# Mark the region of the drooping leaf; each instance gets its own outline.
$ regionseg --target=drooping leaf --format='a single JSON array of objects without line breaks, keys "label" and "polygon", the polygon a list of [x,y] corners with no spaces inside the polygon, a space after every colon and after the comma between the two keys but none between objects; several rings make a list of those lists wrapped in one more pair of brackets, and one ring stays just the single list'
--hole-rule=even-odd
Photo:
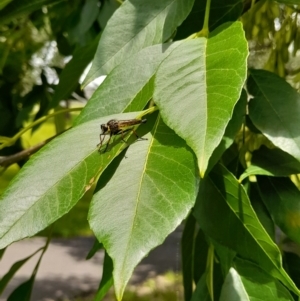
[{"label": "drooping leaf", "polygon": [[[180,42],[170,44],[151,46],[143,49],[134,56],[125,61],[119,65],[107,76],[102,84],[96,90],[78,118],[76,119],[75,124],[77,124],[99,117],[117,113],[142,110],[153,95],[153,76],[160,62],[166,55],[180,44]],[[130,74],[130,80],[128,80],[128,74]]]},{"label": "drooping leaf", "polygon": [[31,300],[31,296],[32,290],[34,283],[35,279],[35,275],[32,275],[28,280],[22,283],[11,293],[7,299],[7,301],[29,301]]},{"label": "drooping leaf", "polygon": [[122,142],[121,137],[115,137],[114,141],[106,153],[99,153],[96,146],[99,141],[99,124],[105,123],[109,120],[114,118],[119,119],[129,119],[137,117],[138,113],[127,113],[127,114],[107,116],[108,117],[96,119],[73,128],[53,140],[31,158],[13,180],[10,185],[0,198],[0,249],[8,245],[13,242],[35,234],[49,225],[68,212],[86,192],[92,187],[93,183],[113,159],[127,145]]},{"label": "drooping leaf", "polygon": [[244,180],[247,177],[253,175],[258,175],[281,176],[287,176],[300,173],[300,162],[292,156],[285,152],[279,149],[270,149],[264,146],[263,146],[258,150],[253,152],[251,164],[242,175],[240,178],[240,181]]},{"label": "drooping leaf", "polygon": [[285,234],[296,242],[300,243],[300,205],[299,201],[300,197],[300,193],[297,187],[293,184],[289,178],[276,178],[260,176],[257,179],[257,183],[261,197],[272,217],[276,225],[278,225]]},{"label": "drooping leaf", "polygon": [[197,156],[201,176],[203,177],[206,171],[209,159],[215,149],[221,141],[228,123],[231,118],[235,104],[239,98],[246,75],[246,61],[248,53],[247,45],[241,23],[237,22],[232,24],[228,24],[217,31],[208,39],[200,38],[185,41],[174,50],[160,65],[155,78],[155,86],[154,99],[161,111],[162,116],[167,125],[173,129],[177,134],[186,140],[188,145],[193,149]]},{"label": "drooping leaf", "polygon": [[39,252],[43,249],[42,248],[40,249],[39,249],[29,256],[21,260],[14,263],[11,267],[9,271],[1,278],[0,283],[0,296],[9,282],[15,274],[25,263]]},{"label": "drooping leaf", "polygon": [[221,244],[235,251],[242,257],[255,263],[272,276],[278,279],[291,290],[298,294],[300,292],[282,267],[281,255],[277,246],[268,235],[262,226],[250,204],[248,197],[243,187],[233,175],[222,165],[218,165],[212,171],[208,177],[201,181],[199,193],[195,207],[194,213],[198,222],[205,233]]},{"label": "drooping leaf", "polygon": [[98,251],[102,249],[103,249],[103,245],[104,244],[100,243],[96,238],[92,247],[88,253],[86,257],[86,260],[88,260],[92,258],[96,253]]},{"label": "drooping leaf", "polygon": [[236,301],[248,300],[281,301],[293,301],[294,299],[286,288],[277,280],[271,277],[257,266],[247,261],[240,259],[236,259],[235,263],[236,269],[231,268],[228,274],[223,285],[221,294],[220,301],[225,301],[229,300]]},{"label": "drooping leaf", "polygon": [[101,301],[104,297],[113,284],[113,264],[112,260],[107,253],[106,251],[105,253],[104,261],[103,265],[103,269],[102,278],[97,292],[95,298],[94,296],[94,301]]},{"label": "drooping leaf", "polygon": [[[94,195],[89,214],[89,222],[96,236],[103,244],[114,263],[114,281],[115,289],[118,300],[122,297],[126,285],[136,265],[153,248],[162,243],[168,234],[175,229],[186,216],[193,205],[197,194],[198,180],[193,153],[179,137],[163,123],[159,116],[151,133],[145,136],[148,140],[141,141],[131,146],[126,154],[126,159],[122,160],[109,181],[101,190]],[[141,130],[146,128],[148,124],[145,124]]]},{"label": "drooping leaf", "polygon": [[6,23],[15,18],[17,18],[23,15],[29,14],[41,8],[46,5],[54,4],[67,0],[24,0],[20,1],[12,1],[0,11],[0,24],[2,24]]},{"label": "drooping leaf", "polygon": [[125,1],[113,15],[108,22],[102,36],[91,68],[84,82],[85,85],[101,75],[106,75],[115,67],[125,59],[128,58],[147,46],[158,44],[167,41],[175,30],[177,26],[181,24],[192,8],[194,0],[167,0],[163,1],[159,0],[132,0]]},{"label": "drooping leaf", "polygon": [[249,79],[247,84],[249,93],[254,97],[249,104],[249,115],[253,123],[274,145],[293,156],[300,162],[300,130],[299,126],[300,120],[300,95],[283,79],[273,73],[262,70],[251,70]]},{"label": "drooping leaf", "polygon": [[193,292],[193,263],[194,243],[195,239],[196,221],[193,215],[194,214],[190,214],[186,220],[184,230],[182,235],[181,244],[182,272],[183,278],[184,292],[185,300],[190,300]]}]

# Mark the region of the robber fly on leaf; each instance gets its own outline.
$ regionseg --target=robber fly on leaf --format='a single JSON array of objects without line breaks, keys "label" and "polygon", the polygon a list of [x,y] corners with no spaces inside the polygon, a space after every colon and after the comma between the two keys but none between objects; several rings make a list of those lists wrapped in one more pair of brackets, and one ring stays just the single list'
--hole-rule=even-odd
[{"label": "robber fly on leaf", "polygon": [[137,119],[123,120],[117,120],[113,119],[104,124],[100,125],[102,133],[100,135],[100,142],[97,146],[99,147],[99,151],[103,144],[106,135],[110,135],[106,145],[104,152],[106,152],[107,149],[112,136],[117,135],[121,135],[122,140],[126,143],[123,134],[131,130],[132,130],[136,137],[141,139],[146,140],[145,138],[140,138],[137,134],[134,129],[134,126],[142,123],[146,123],[147,119],[143,119],[141,120]]}]

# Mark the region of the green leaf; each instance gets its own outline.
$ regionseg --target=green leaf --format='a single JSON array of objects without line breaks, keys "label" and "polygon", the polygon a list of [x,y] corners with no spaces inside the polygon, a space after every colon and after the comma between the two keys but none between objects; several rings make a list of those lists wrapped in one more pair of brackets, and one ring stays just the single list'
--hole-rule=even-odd
[{"label": "green leaf", "polygon": [[194,0],[167,0],[163,1],[159,0],[132,0],[125,1],[109,20],[106,26],[102,36],[91,68],[83,84],[87,84],[99,76],[108,74],[115,67],[125,59],[135,54],[140,50],[148,46],[158,44],[167,41],[175,30],[177,26],[181,24],[192,8]]},{"label": "green leaf", "polygon": [[207,277],[206,273],[202,275],[196,286],[196,288],[191,299],[191,301],[200,301],[198,300],[205,301],[211,301],[211,300],[206,283],[206,279]]},{"label": "green leaf", "polygon": [[13,242],[35,234],[45,228],[49,225],[68,212],[77,202],[92,186],[104,169],[108,166],[115,156],[121,152],[127,145],[121,141],[121,137],[115,137],[109,149],[106,153],[99,153],[96,146],[99,141],[99,124],[105,123],[111,119],[129,119],[137,117],[138,113],[131,113],[114,115],[96,119],[73,128],[53,140],[31,158],[13,180],[10,185],[0,198],[0,249],[8,245]]},{"label": "green leaf", "polygon": [[6,23],[15,18],[20,17],[20,16],[29,14],[41,8],[46,5],[51,5],[67,0],[24,0],[20,1],[16,0],[14,0],[8,4],[5,8],[0,11],[0,24],[2,24]]},{"label": "green leaf", "polygon": [[285,234],[289,237],[296,242],[300,243],[300,208],[299,203],[300,193],[297,187],[293,184],[289,178],[257,177],[257,183],[261,197],[263,201],[271,215],[276,225],[278,225]]},{"label": "green leaf", "polygon": [[208,249],[208,245],[204,234],[202,230],[200,228],[195,238],[194,250],[193,255],[193,261],[194,267],[193,265],[194,279],[195,283],[198,283],[201,277],[205,272],[207,263]]},{"label": "green leaf", "polygon": [[239,98],[246,75],[246,61],[248,53],[247,45],[241,23],[237,22],[219,29],[210,39],[200,38],[185,41],[174,50],[161,64],[156,74],[154,98],[161,111],[162,116],[167,125],[171,128],[180,136],[186,140],[188,145],[193,149],[197,156],[201,177],[205,174],[209,159],[215,149],[221,141],[228,123],[231,118],[235,104]]},{"label": "green leaf", "polygon": [[299,5],[299,0],[276,0],[276,2],[288,5]]},{"label": "green leaf", "polygon": [[29,256],[21,260],[14,263],[11,267],[9,271],[4,275],[0,281],[0,296],[9,282],[18,270],[30,259],[43,249],[44,248],[41,248],[39,249]]},{"label": "green leaf", "polygon": [[212,155],[209,160],[209,165],[207,171],[208,172],[209,172],[221,157],[224,152],[231,146],[238,131],[240,130],[244,120],[246,112],[247,100],[247,94],[245,90],[242,90],[242,93],[236,105],[235,105],[232,117],[227,126],[223,137],[220,143],[214,151]]},{"label": "green leaf", "polygon": [[293,253],[289,252],[285,252],[284,255],[284,260],[285,266],[290,276],[296,284],[298,286],[300,286],[300,257],[297,255]]},{"label": "green leaf", "polygon": [[102,29],[105,27],[108,21],[116,10],[120,6],[121,2],[118,2],[114,0],[107,0],[103,3],[101,3],[100,10],[100,12],[98,16],[98,22]]},{"label": "green leaf", "polygon": [[243,181],[247,177],[253,175],[258,175],[281,176],[287,176],[300,173],[300,165],[299,161],[292,156],[285,152],[279,149],[270,149],[264,146],[263,146],[258,150],[253,152],[252,161],[251,159],[251,164],[241,176],[239,181]]},{"label": "green leaf", "polygon": [[278,301],[276,300],[284,301],[288,300],[293,301],[294,299],[286,288],[277,280],[271,277],[257,266],[247,261],[237,258],[235,261],[235,269],[231,268],[225,280],[222,290],[220,301],[225,301],[229,300],[233,301],[242,300],[251,300]]},{"label": "green leaf", "polygon": [[30,301],[31,297],[32,290],[34,283],[35,279],[35,275],[32,275],[29,279],[18,286],[10,295],[7,299],[7,301]]},{"label": "green leaf", "polygon": [[93,58],[95,52],[97,47],[100,36],[93,41],[93,42],[84,47],[81,47],[75,50],[72,58],[65,67],[60,75],[59,79],[59,83],[56,87],[51,104],[52,107],[56,107],[61,100],[65,99],[70,96],[70,95],[74,90],[78,84],[80,77],[87,66]]},{"label": "green leaf", "polygon": [[113,264],[112,260],[107,253],[106,251],[105,253],[104,261],[103,265],[103,269],[102,278],[97,292],[95,298],[94,296],[94,301],[101,301],[104,297],[113,284]]},{"label": "green leaf", "polygon": [[242,257],[255,263],[272,276],[278,279],[291,290],[297,294],[300,292],[282,267],[281,257],[280,252],[277,246],[268,235],[261,224],[251,206],[247,195],[243,187],[238,181],[225,167],[218,165],[212,171],[209,176],[200,182],[200,188],[194,212],[196,218],[200,226],[207,235],[223,245],[235,251]]},{"label": "green leaf", "polygon": [[[142,258],[148,254],[151,249],[162,243],[166,236],[178,226],[188,213],[195,201],[199,182],[196,171],[195,159],[192,152],[187,147],[184,141],[180,138],[162,122],[159,116],[151,132],[145,136],[148,140],[136,143],[130,147],[126,154],[126,159],[122,160],[112,177],[102,190],[95,194],[91,204],[89,215],[89,222],[96,236],[103,244],[114,263],[114,281],[115,289],[118,300],[122,297],[126,285],[135,267]],[[152,115],[149,119],[151,124]],[[148,126],[147,122],[144,128]]]},{"label": "green leaf", "polygon": [[[215,29],[224,23],[228,22],[232,22],[238,20],[242,12],[243,6],[243,0],[215,0],[211,2],[209,17],[209,30],[211,31]],[[205,15],[206,1],[200,0],[195,0],[194,5],[191,12],[188,16],[184,21],[181,26],[178,27],[175,39],[177,40],[186,38],[194,33],[199,31],[202,29]]]},{"label": "green leaf", "polygon": [[1,10],[7,5],[11,2],[13,1],[11,0],[0,0],[0,10]]},{"label": "green leaf", "polygon": [[248,82],[248,92],[254,97],[249,104],[249,115],[253,123],[274,145],[293,156],[300,162],[300,131],[299,127],[300,119],[300,95],[283,79],[273,73],[262,70],[251,70]]},{"label": "green leaf", "polygon": [[271,217],[269,212],[262,199],[260,195],[258,190],[257,183],[251,183],[250,188],[250,196],[251,204],[259,220],[267,232],[270,237],[271,237],[274,242],[275,240],[275,227],[274,222]]},{"label": "green leaf", "polygon": [[[77,124],[96,118],[107,115],[131,111],[137,111],[142,110],[153,95],[154,86],[154,81],[153,76],[161,60],[171,51],[181,43],[179,42],[169,44],[151,46],[141,50],[134,57],[130,58],[119,65],[106,77],[104,81],[97,89],[75,122]],[[128,74],[130,74],[130,80],[128,80]]]},{"label": "green leaf", "polygon": [[182,272],[183,276],[184,294],[185,300],[190,300],[193,292],[193,257],[194,245],[196,226],[196,221],[193,215],[194,214],[190,214],[186,220],[184,230],[182,234],[181,245]]},{"label": "green leaf", "polygon": [[86,257],[86,260],[88,260],[92,258],[96,253],[98,251],[102,249],[103,249],[103,245],[104,244],[100,243],[96,238],[92,247]]}]

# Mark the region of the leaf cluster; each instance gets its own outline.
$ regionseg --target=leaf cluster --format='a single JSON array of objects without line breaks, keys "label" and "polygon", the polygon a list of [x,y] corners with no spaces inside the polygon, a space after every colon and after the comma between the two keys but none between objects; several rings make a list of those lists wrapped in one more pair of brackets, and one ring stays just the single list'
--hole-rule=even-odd
[{"label": "leaf cluster", "polygon": [[[118,8],[115,2],[89,0],[74,7],[67,1],[43,1],[44,13],[62,55],[73,55],[72,60],[58,74],[60,80],[58,85],[48,85],[46,76],[39,90],[36,85],[23,97],[32,107],[37,103],[33,93],[47,93],[45,106],[39,96],[40,110],[34,118],[34,125],[38,125],[47,111],[57,107],[61,100],[68,98],[79,86],[79,77],[94,55],[92,65],[82,85],[86,85],[101,76],[105,76],[103,83],[97,88],[69,130],[49,142],[29,159],[1,196],[0,203],[0,249],[18,240],[35,235],[65,215],[84,197],[90,202],[87,220],[97,240],[88,258],[101,248],[105,249],[103,275],[95,300],[101,300],[113,283],[117,298],[121,300],[126,286],[137,264],[185,220],[182,238],[182,264],[185,300],[247,300],[251,299],[276,300],[296,300],[299,296],[299,258],[296,251],[299,243],[299,188],[298,176],[300,172],[299,93],[284,79],[291,72],[286,64],[298,53],[287,49],[292,42],[298,48],[298,12],[297,1],[287,0],[281,2],[229,0],[225,1],[171,0],[127,0]],[[10,1],[0,12],[4,16],[1,25],[8,32],[14,31],[13,24],[21,22],[37,28],[44,20],[34,14],[38,9],[40,1],[25,1],[17,7],[15,1]],[[249,51],[262,44],[268,48],[273,41],[278,41],[260,68],[248,59]],[[11,300],[21,295],[29,299],[38,264],[31,278],[12,293]],[[22,133],[15,130],[13,139],[7,133],[0,137],[1,148],[12,145]],[[22,264],[26,262],[27,258],[12,267],[0,283],[2,288]],[[110,120],[121,121],[118,131],[109,128]],[[136,123],[123,132],[121,125],[132,120]],[[296,247],[292,251],[286,247],[286,241],[292,241]],[[293,33],[287,33],[288,24],[295,26]],[[13,123],[24,107],[23,102]],[[283,35],[286,42],[278,42]],[[147,119],[147,123],[138,123],[142,119]],[[276,21],[282,26],[276,29]]]}]

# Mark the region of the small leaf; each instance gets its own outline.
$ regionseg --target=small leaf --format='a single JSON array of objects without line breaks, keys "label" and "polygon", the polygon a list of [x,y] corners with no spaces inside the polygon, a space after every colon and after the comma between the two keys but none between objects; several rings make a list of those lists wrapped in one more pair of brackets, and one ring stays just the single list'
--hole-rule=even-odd
[{"label": "small leaf", "polygon": [[[114,281],[115,289],[118,300],[122,297],[126,285],[135,267],[144,256],[152,249],[163,242],[167,235],[176,228],[186,216],[193,205],[196,197],[198,186],[198,181],[193,153],[189,150],[184,142],[158,118],[152,133],[145,136],[148,140],[138,142],[131,146],[126,154],[127,158],[121,161],[118,167],[105,187],[95,194],[90,208],[89,219],[90,224],[96,236],[103,244],[114,263]],[[142,128],[146,130],[148,123]],[[148,118],[153,118],[153,115]]]},{"label": "small leaf", "polygon": [[32,290],[35,279],[35,274],[34,273],[29,279],[18,286],[10,295],[7,299],[7,301],[30,301],[31,297]]},{"label": "small leaf", "polygon": [[155,78],[155,86],[154,99],[160,109],[163,118],[167,125],[171,128],[180,136],[186,140],[188,145],[193,149],[197,156],[201,178],[205,174],[209,159],[215,149],[221,141],[228,123],[232,116],[234,107],[240,96],[242,87],[246,77],[246,61],[248,53],[247,45],[241,23],[237,22],[232,24],[228,24],[217,31],[208,39],[202,38],[183,41],[160,65]]},{"label": "small leaf", "polygon": [[299,205],[300,193],[297,187],[293,184],[289,178],[281,178],[263,177],[259,176],[257,179],[257,183],[261,197],[263,201],[271,215],[276,225],[278,225],[285,234],[293,240],[298,243],[300,243],[300,207]]},{"label": "small leaf", "polygon": [[235,269],[232,268],[227,276],[224,284],[222,290],[220,301],[231,300],[256,300],[273,301],[273,300],[288,301],[286,300],[292,301],[294,300],[292,296],[286,288],[277,280],[271,277],[256,265],[252,263],[242,259],[236,258],[235,263]]},{"label": "small leaf", "polygon": [[238,181],[226,168],[221,165],[217,165],[211,172],[209,177],[200,182],[200,189],[194,211],[195,216],[200,226],[207,235],[215,240],[219,243],[235,251],[244,258],[250,260],[255,263],[272,276],[278,279],[291,290],[297,294],[300,292],[282,267],[281,255],[277,246],[268,235],[259,221],[251,205],[247,195],[243,187]]},{"label": "small leaf", "polygon": [[223,285],[221,294],[220,301],[234,300],[252,300],[275,301],[292,301],[294,300],[292,296],[289,292],[279,281],[274,279],[267,274],[257,266],[252,264],[249,262],[239,259],[236,260],[237,269],[231,268],[227,276]]},{"label": "small leaf", "polygon": [[0,249],[8,245],[13,242],[35,234],[45,228],[49,225],[68,212],[91,187],[98,177],[118,153],[119,154],[127,144],[121,143],[121,137],[116,137],[106,153],[99,153],[96,145],[99,141],[99,124],[105,123],[111,119],[129,119],[137,117],[138,113],[132,113],[114,115],[96,119],[73,128],[53,140],[31,158],[13,180],[10,185],[0,198]]},{"label": "small leaf", "polygon": [[264,146],[263,146],[258,150],[253,152],[251,164],[241,176],[239,181],[243,181],[247,177],[253,175],[258,175],[281,176],[287,176],[300,173],[300,162],[295,159],[294,157],[283,151],[279,149],[270,149]]},{"label": "small leaf", "polygon": [[86,257],[86,260],[88,260],[92,258],[96,253],[98,251],[102,249],[103,249],[103,247],[102,243],[100,243],[96,238],[92,247]]},{"label": "small leaf", "polygon": [[200,301],[198,300],[205,301],[211,301],[211,300],[206,283],[206,279],[207,277],[206,273],[202,275],[196,286],[196,288],[192,296],[191,301]]},{"label": "small leaf", "polygon": [[102,36],[91,68],[83,84],[87,84],[99,76],[109,74],[111,70],[119,64],[125,59],[128,58],[147,46],[163,43],[169,39],[176,28],[186,17],[192,8],[194,0],[167,0],[163,1],[159,0],[132,0],[125,1],[109,20],[106,26]]},{"label": "small leaf", "polygon": [[249,115],[253,123],[274,145],[293,156],[300,162],[300,131],[299,127],[300,119],[300,95],[283,79],[273,73],[262,70],[251,70],[249,79],[247,84],[249,93],[255,97],[249,102]]},{"label": "small leaf", "polygon": [[0,296],[9,282],[18,270],[30,259],[43,249],[44,248],[41,248],[39,249],[29,256],[21,260],[14,263],[11,267],[9,271],[4,275],[0,281]]}]

